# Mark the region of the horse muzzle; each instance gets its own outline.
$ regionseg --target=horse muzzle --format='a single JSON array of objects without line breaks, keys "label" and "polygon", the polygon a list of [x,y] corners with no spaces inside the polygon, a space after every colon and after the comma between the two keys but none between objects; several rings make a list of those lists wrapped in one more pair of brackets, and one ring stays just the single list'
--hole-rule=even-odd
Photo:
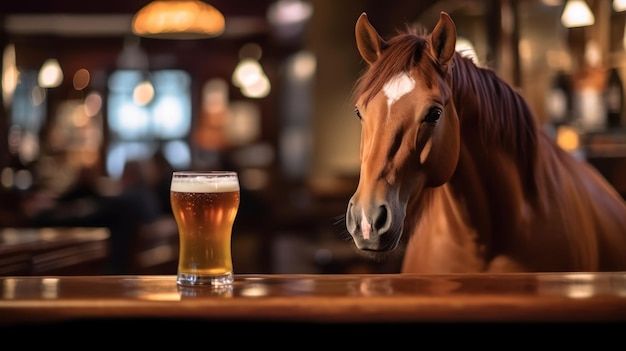
[{"label": "horse muzzle", "polygon": [[401,228],[398,230],[393,230],[393,216],[388,203],[384,203],[374,206],[369,206],[367,209],[357,204],[353,197],[349,202],[346,214],[346,228],[351,235],[355,244],[358,249],[366,251],[376,251],[380,252],[391,251],[397,247],[401,234]]}]

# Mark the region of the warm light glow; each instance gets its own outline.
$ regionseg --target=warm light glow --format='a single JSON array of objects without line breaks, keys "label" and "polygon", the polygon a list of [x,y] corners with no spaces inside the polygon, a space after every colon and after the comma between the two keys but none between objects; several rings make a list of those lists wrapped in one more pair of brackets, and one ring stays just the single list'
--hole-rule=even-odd
[{"label": "warm light glow", "polygon": [[20,160],[26,164],[28,164],[33,161],[39,156],[39,152],[40,146],[38,137],[30,131],[25,131],[22,136],[18,153]]},{"label": "warm light glow", "polygon": [[260,79],[260,77],[264,74],[262,68],[259,63],[255,59],[247,58],[240,61],[236,67],[233,74],[232,79],[233,84],[238,87],[243,87],[247,85],[251,84]]},{"label": "warm light glow", "polygon": [[232,83],[239,88],[244,96],[252,98],[262,98],[267,96],[272,88],[269,80],[259,62],[251,58],[247,58],[240,61],[232,75]]},{"label": "warm light glow", "polygon": [[53,88],[58,86],[62,83],[63,77],[63,73],[59,64],[56,59],[51,58],[45,61],[41,68],[39,72],[38,81],[39,85],[43,88]]},{"label": "warm light glow", "polygon": [[590,67],[595,68],[601,68],[602,64],[602,50],[599,44],[594,40],[588,40],[585,44],[584,59],[585,63]]},{"label": "warm light glow", "polygon": [[289,63],[288,66],[289,73],[293,76],[295,80],[304,82],[310,80],[314,75],[316,70],[317,64],[316,57],[310,52],[304,51],[297,53]]},{"label": "warm light glow", "polygon": [[3,102],[6,106],[10,106],[12,102],[13,96],[19,77],[19,72],[16,66],[16,61],[15,46],[11,44],[5,47],[3,55],[2,68],[2,94]]},{"label": "warm light glow", "polygon": [[223,14],[212,6],[197,0],[156,0],[142,8],[133,18],[133,31],[136,35],[153,38],[174,39],[197,39],[215,37],[221,35],[225,28],[225,20]]},{"label": "warm light glow", "polygon": [[255,81],[245,85],[241,89],[242,94],[247,97],[254,98],[262,98],[267,96],[271,90],[271,86],[268,78],[265,75],[257,77],[260,78]]},{"label": "warm light glow", "polygon": [[86,88],[89,84],[90,80],[90,74],[88,70],[83,68],[77,70],[74,75],[73,78],[73,85],[75,90],[82,90]]},{"label": "warm light glow", "polygon": [[[455,51],[459,52],[462,56],[470,58],[475,64],[480,65],[477,53],[472,43],[469,39],[462,37],[458,37],[456,42]],[[519,52],[524,52],[523,50]]]},{"label": "warm light glow", "polygon": [[154,96],[154,89],[152,84],[148,81],[143,81],[136,86],[133,92],[133,99],[136,104],[142,106],[149,104],[152,100]]},{"label": "warm light glow", "polygon": [[4,167],[0,173],[0,185],[1,183],[4,188],[10,188],[13,186],[14,182],[14,178],[15,174],[13,169],[9,167]]},{"label": "warm light glow", "polygon": [[626,0],[613,0],[613,7],[614,11],[618,12],[625,11],[626,9]]},{"label": "warm light glow", "polygon": [[268,8],[266,15],[267,20],[271,25],[277,36],[283,39],[288,40],[296,38],[304,29],[305,24],[309,21],[313,13],[313,6],[309,1],[295,0],[278,0],[272,3]]},{"label": "warm light glow", "polygon": [[96,92],[92,92],[86,97],[83,105],[85,110],[85,114],[88,116],[92,117],[96,115],[96,114],[100,112],[102,105],[102,98],[100,94]]},{"label": "warm light glow", "polygon": [[68,116],[73,126],[79,128],[85,127],[88,123],[90,118],[87,114],[85,110],[84,105],[75,105],[70,116]]},{"label": "warm light glow", "polygon": [[231,145],[242,146],[254,142],[259,136],[261,132],[261,114],[258,105],[249,101],[235,101],[230,104],[230,113],[226,125],[226,134]]},{"label": "warm light glow", "polygon": [[576,130],[571,127],[567,126],[560,126],[557,130],[557,134],[556,139],[559,146],[566,151],[572,152],[578,149],[580,144],[580,139],[579,135]]},{"label": "warm light glow", "polygon": [[202,101],[203,109],[207,114],[216,115],[225,113],[227,109],[229,100],[227,83],[223,79],[215,78],[210,80],[203,86],[202,93]]},{"label": "warm light glow", "polygon": [[565,6],[561,19],[563,25],[569,28],[587,26],[593,25],[595,21],[595,17],[585,1],[583,0],[568,0]]},{"label": "warm light glow", "polygon": [[269,6],[267,14],[269,22],[276,26],[281,26],[304,22],[312,16],[313,8],[311,4],[307,2],[299,0],[279,0]]}]

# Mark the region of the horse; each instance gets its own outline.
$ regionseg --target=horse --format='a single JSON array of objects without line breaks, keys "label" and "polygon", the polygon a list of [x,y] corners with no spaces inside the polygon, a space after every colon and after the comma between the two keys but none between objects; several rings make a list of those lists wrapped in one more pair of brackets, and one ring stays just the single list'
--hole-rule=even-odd
[{"label": "horse", "polygon": [[384,259],[394,252],[402,251],[398,269],[403,273],[493,273],[578,271],[582,272],[626,270],[626,205],[624,199],[592,165],[562,149],[544,129],[521,93],[497,75],[493,69],[479,66],[470,58],[456,51],[456,27],[450,16],[443,10],[430,34],[423,26],[407,26],[388,39],[384,39],[371,24],[365,11],[358,18],[355,29],[357,49],[365,65],[353,88],[356,114],[361,123],[360,168],[356,190],[348,201],[344,222],[347,240],[352,240],[358,252],[370,258]]}]

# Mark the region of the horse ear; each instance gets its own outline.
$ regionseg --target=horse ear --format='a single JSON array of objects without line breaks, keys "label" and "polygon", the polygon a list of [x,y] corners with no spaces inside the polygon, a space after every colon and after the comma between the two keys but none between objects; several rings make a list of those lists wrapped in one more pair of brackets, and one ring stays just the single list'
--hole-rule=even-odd
[{"label": "horse ear", "polygon": [[455,52],[456,38],[456,28],[454,23],[451,18],[446,12],[441,11],[439,20],[431,34],[431,52],[441,66],[445,68]]},{"label": "horse ear", "polygon": [[384,41],[373,26],[371,25],[365,12],[363,12],[358,19],[356,24],[355,31],[356,41],[358,50],[363,59],[369,64],[374,63],[380,56],[384,45]]}]

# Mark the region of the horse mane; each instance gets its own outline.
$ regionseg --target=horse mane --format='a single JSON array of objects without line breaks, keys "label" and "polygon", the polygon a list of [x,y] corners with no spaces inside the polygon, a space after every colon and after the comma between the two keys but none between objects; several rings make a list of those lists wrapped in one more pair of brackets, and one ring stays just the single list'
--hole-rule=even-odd
[{"label": "horse mane", "polygon": [[[480,139],[486,152],[493,146],[501,147],[511,155],[517,163],[521,178],[528,195],[536,195],[538,191],[535,176],[537,156],[537,136],[538,130],[536,117],[523,97],[506,82],[490,69],[477,66],[471,59],[456,51],[449,68],[449,74],[451,78],[452,94],[462,130],[471,125],[473,131],[480,133]],[[422,77],[432,80],[424,82],[430,86],[436,83],[436,79],[443,78],[444,72],[440,72],[435,64],[421,64],[425,55],[431,63],[435,60],[430,54],[428,37],[423,27],[407,27],[384,43],[382,55],[377,61],[368,66],[356,82],[353,92],[354,98],[362,97],[364,105],[371,101],[376,93],[380,91],[385,83],[398,74],[409,71],[413,68],[420,69]]]},{"label": "horse mane", "polygon": [[[481,139],[487,147],[500,146],[516,159],[522,178],[525,182],[526,190],[534,192],[536,186],[534,180],[538,147],[537,133],[539,133],[536,117],[522,95],[490,69],[478,67],[471,59],[456,53],[453,59],[453,66],[451,70],[453,97],[462,128],[469,124],[477,124]],[[468,120],[473,117],[477,117],[475,121]]]}]

